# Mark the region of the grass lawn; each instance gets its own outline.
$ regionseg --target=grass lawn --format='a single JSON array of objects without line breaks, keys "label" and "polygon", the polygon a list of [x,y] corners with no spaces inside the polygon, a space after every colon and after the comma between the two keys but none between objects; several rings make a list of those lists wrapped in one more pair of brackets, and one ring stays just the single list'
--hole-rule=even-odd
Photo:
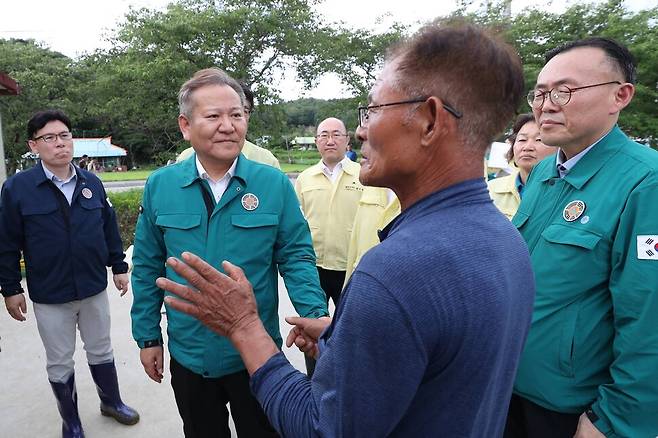
[{"label": "grass lawn", "polygon": [[146,180],[149,175],[155,170],[153,168],[148,170],[132,170],[125,172],[101,172],[96,174],[101,180],[105,182],[122,181],[127,181]]},{"label": "grass lawn", "polygon": [[309,167],[316,163],[310,163],[306,164],[296,163],[291,164],[284,162],[280,162],[281,167],[283,172],[286,173],[298,173],[304,170]]},{"label": "grass lawn", "polygon": [[[125,172],[101,172],[96,175],[104,182],[146,180],[149,175],[155,170],[153,168],[148,170],[133,170]],[[285,173],[298,173],[316,163],[310,161],[307,163],[296,163],[290,164],[285,162],[281,162],[282,170]]]}]

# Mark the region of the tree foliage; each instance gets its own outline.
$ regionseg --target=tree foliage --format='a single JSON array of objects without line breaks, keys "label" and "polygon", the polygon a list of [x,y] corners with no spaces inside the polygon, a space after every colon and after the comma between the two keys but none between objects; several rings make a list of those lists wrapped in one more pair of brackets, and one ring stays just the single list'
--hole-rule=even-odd
[{"label": "tree foliage", "polygon": [[24,40],[16,39],[0,40],[0,71],[7,72],[21,85],[21,95],[4,97],[0,101],[0,110],[2,114],[5,155],[8,160],[8,172],[12,172],[23,153],[27,152],[27,144],[26,123],[31,113],[45,107],[55,107],[65,109],[73,108],[68,90],[74,85],[78,78],[69,71],[72,61],[63,55],[43,47],[32,40]]},{"label": "tree foliage", "polygon": [[[623,0],[610,0],[597,4],[575,4],[561,14],[532,9],[526,9],[514,17],[505,16],[505,1],[491,2],[474,13],[466,13],[467,8],[463,8],[454,15],[464,17],[477,23],[494,27],[500,29],[503,34],[517,49],[522,59],[527,88],[531,89],[534,85],[538,74],[545,62],[544,56],[549,50],[573,40],[593,36],[603,36],[612,38],[627,46],[635,57],[638,68],[638,82],[636,86],[636,94],[630,106],[621,113],[619,124],[629,134],[650,143],[654,148],[658,146],[658,119],[656,110],[658,102],[658,7],[634,13],[628,11],[624,5]],[[530,111],[526,104],[520,111]]]},{"label": "tree foliage", "polygon": [[[177,93],[182,83],[199,69],[216,66],[247,82],[255,93],[257,105],[250,121],[248,138],[270,147],[285,146],[286,140],[298,135],[308,135],[323,118],[334,116],[343,119],[351,132],[357,127],[356,106],[363,103],[385,56],[386,48],[410,31],[398,24],[379,34],[366,29],[351,29],[343,23],[327,23],[313,8],[321,0],[177,0],[164,10],[132,9],[117,26],[111,49],[101,50],[74,61],[31,40],[0,40],[0,68],[19,81],[23,91],[20,96],[0,99],[0,106],[3,116],[5,150],[11,167],[25,150],[25,123],[33,111],[48,107],[62,108],[72,117],[76,136],[113,136],[113,142],[128,149],[131,162],[161,164],[185,147],[177,125]],[[612,0],[599,4],[574,4],[563,15],[529,8],[514,16],[507,14],[507,0],[487,1],[472,13],[472,1],[462,0],[456,13],[443,19],[459,17],[499,29],[518,50],[523,60],[527,89],[533,87],[547,51],[570,40],[592,35],[610,36],[627,45],[637,58],[639,79],[635,99],[622,114],[619,122],[626,132],[656,144],[658,140],[658,8],[632,13],[626,10],[621,0]],[[305,99],[284,103],[279,97],[283,79],[300,79],[308,89],[328,72],[335,73],[354,94],[355,98],[329,100]]]}]

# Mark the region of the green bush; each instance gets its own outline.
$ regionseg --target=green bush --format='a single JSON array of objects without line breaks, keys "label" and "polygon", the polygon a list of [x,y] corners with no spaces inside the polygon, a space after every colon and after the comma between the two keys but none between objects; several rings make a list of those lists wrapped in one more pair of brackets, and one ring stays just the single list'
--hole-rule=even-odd
[{"label": "green bush", "polygon": [[143,189],[135,189],[131,190],[118,192],[109,192],[108,196],[115,210],[119,227],[120,233],[124,248],[127,248],[133,244],[136,224],[139,213],[139,207],[141,203],[143,193]]},{"label": "green bush", "polygon": [[272,150],[273,153],[282,164],[292,162],[289,164],[304,164],[309,165],[314,164],[320,160],[320,155],[316,148],[313,145],[309,150],[290,149],[290,151],[284,149],[276,148]]}]

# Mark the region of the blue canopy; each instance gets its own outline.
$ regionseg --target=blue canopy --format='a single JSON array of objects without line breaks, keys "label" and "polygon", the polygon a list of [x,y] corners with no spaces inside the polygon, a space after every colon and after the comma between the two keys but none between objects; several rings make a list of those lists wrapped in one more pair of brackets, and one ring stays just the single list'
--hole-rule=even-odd
[{"label": "blue canopy", "polygon": [[74,145],[74,149],[73,158],[79,158],[86,155],[92,158],[107,157],[117,157],[126,156],[127,152],[125,149],[111,143],[111,137],[107,137],[103,138],[81,138],[73,139]]}]

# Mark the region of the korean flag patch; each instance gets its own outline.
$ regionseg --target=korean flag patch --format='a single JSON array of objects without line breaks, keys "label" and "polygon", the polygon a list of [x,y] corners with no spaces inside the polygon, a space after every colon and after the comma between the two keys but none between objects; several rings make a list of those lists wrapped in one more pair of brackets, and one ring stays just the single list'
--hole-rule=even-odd
[{"label": "korean flag patch", "polygon": [[637,255],[638,259],[649,260],[654,260],[658,261],[658,235],[637,235]]}]

